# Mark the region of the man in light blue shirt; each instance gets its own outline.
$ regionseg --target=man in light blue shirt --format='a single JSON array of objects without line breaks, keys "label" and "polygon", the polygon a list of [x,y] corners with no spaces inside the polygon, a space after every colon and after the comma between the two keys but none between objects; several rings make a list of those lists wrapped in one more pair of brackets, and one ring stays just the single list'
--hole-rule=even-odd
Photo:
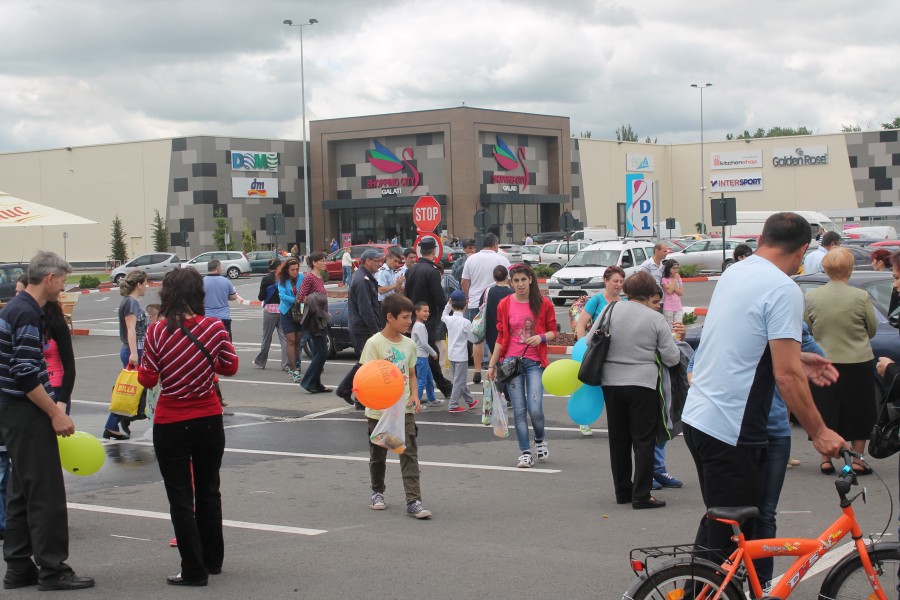
[{"label": "man in light blue shirt", "polygon": [[384,262],[374,275],[378,285],[378,302],[383,301],[387,296],[401,291],[405,282],[405,275],[400,274],[400,268],[403,263],[403,257],[399,249],[395,248],[390,248],[387,253]]},{"label": "man in light blue shirt", "polygon": [[230,306],[228,301],[239,300],[236,290],[230,280],[221,274],[221,261],[214,259],[208,262],[208,274],[203,280],[205,295],[204,300],[205,316],[217,318],[221,320],[228,334],[230,340],[232,339]]},{"label": "man in light blue shirt", "polygon": [[832,231],[824,234],[821,239],[819,247],[805,258],[804,263],[804,274],[813,274],[823,272],[822,264],[822,260],[827,252],[834,248],[839,246],[841,242],[840,234]]}]

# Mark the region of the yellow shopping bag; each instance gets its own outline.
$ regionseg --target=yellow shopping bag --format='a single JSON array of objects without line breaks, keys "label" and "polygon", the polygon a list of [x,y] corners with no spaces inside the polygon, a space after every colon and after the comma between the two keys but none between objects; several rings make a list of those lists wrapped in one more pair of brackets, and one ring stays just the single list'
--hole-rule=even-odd
[{"label": "yellow shopping bag", "polygon": [[133,417],[137,415],[140,402],[144,389],[138,381],[138,374],[137,370],[127,368],[122,370],[117,379],[112,392],[110,408],[110,413],[127,417]]}]

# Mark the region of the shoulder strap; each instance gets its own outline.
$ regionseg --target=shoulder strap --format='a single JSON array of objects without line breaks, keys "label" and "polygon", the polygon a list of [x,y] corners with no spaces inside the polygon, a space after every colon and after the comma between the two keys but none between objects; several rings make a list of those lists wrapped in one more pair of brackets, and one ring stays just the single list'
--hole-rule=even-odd
[{"label": "shoulder strap", "polygon": [[203,345],[185,326],[182,321],[180,325],[180,329],[185,336],[188,337],[195,346],[201,350],[213,370],[215,370],[215,364],[214,360],[209,352]]}]

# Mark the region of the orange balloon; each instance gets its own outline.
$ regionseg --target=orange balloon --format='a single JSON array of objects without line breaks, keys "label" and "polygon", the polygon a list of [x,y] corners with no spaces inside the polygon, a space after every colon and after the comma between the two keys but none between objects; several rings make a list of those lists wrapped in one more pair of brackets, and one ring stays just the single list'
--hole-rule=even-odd
[{"label": "orange balloon", "polygon": [[375,360],[362,365],[356,373],[354,377],[352,390],[361,404],[373,410],[383,410],[393,405],[402,397],[406,380],[398,367],[387,360]]}]

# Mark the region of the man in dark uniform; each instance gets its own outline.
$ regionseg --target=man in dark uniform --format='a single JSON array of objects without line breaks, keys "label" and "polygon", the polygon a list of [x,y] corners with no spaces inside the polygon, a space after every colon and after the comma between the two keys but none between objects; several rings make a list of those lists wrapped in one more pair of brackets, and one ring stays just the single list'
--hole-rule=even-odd
[{"label": "man in dark uniform", "polygon": [[[430,314],[428,319],[425,323],[428,334],[429,345],[437,351],[436,343],[438,330],[442,313],[447,301],[442,284],[442,277],[436,262],[436,241],[431,238],[425,238],[419,245],[421,256],[415,265],[408,269],[406,276],[406,294],[414,304],[423,301],[429,305]],[[438,359],[428,358],[435,385],[448,400],[452,390],[452,383],[444,377]]]}]

